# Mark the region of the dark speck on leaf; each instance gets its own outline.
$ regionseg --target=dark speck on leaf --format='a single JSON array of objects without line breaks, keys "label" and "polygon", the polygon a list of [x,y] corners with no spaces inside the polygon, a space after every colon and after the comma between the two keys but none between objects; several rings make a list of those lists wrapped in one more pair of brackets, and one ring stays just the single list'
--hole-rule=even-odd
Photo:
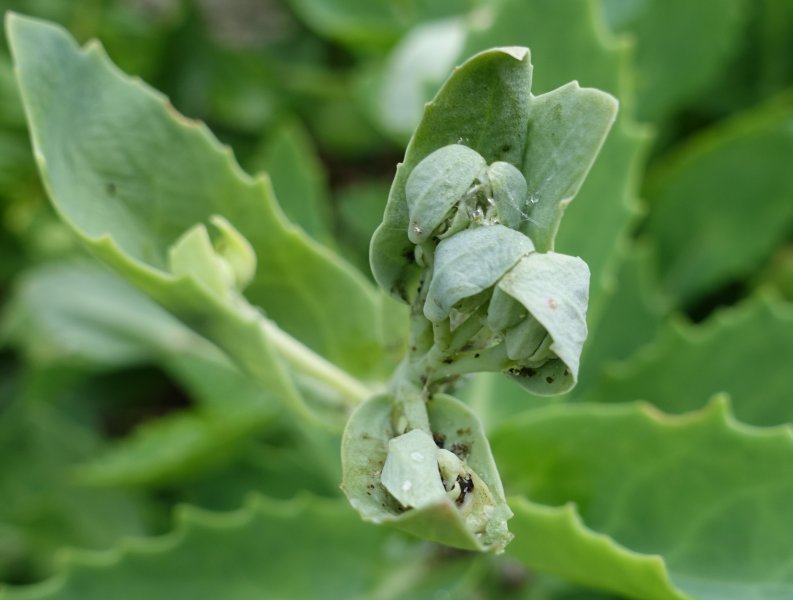
[{"label": "dark speck on leaf", "polygon": [[440,432],[433,432],[433,439],[435,443],[438,448],[443,449],[445,445],[446,436]]},{"label": "dark speck on leaf", "polygon": [[545,381],[549,384],[553,383],[554,382],[554,378],[550,376],[547,376],[545,379]]},{"label": "dark speck on leaf", "polygon": [[569,370],[567,369],[565,369],[563,374],[565,377],[570,375]]},{"label": "dark speck on leaf", "polygon": [[450,451],[463,461],[467,459],[471,449],[470,444],[463,442],[456,442],[450,446]]},{"label": "dark speck on leaf", "polygon": [[107,194],[111,196],[115,195],[115,194],[117,190],[116,185],[112,182],[107,182],[106,184],[106,188]]},{"label": "dark speck on leaf", "polygon": [[474,358],[479,358],[480,356],[479,352],[478,354],[477,352],[474,356]]},{"label": "dark speck on leaf", "polygon": [[502,152],[505,153],[509,152],[511,149],[511,145],[509,144],[504,144],[501,149]]},{"label": "dark speck on leaf", "polygon": [[453,360],[452,358],[447,358],[443,360],[444,365],[445,364],[450,364],[454,361]]}]

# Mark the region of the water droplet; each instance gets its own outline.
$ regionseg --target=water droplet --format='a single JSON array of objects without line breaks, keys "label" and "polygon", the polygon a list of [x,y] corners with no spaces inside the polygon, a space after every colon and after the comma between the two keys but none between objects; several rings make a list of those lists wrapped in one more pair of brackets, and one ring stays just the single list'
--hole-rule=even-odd
[{"label": "water droplet", "polygon": [[536,205],[539,201],[539,195],[535,194],[531,194],[529,197],[529,201],[532,205]]},{"label": "water droplet", "polygon": [[424,456],[421,452],[415,451],[410,454],[410,458],[415,462],[419,463],[423,462],[424,458]]},{"label": "water droplet", "polygon": [[469,214],[469,218],[474,221],[481,221],[484,217],[484,213],[482,209],[478,207],[468,212],[470,213]]},{"label": "water droplet", "polygon": [[495,203],[494,198],[490,197],[487,197],[487,203],[491,206],[495,206]]},{"label": "water droplet", "polygon": [[407,492],[411,490],[413,485],[411,481],[409,480],[405,480],[402,485],[401,487],[402,491]]},{"label": "water droplet", "polygon": [[417,224],[414,223],[413,226],[413,231],[417,234],[419,235],[423,233],[423,229]]}]

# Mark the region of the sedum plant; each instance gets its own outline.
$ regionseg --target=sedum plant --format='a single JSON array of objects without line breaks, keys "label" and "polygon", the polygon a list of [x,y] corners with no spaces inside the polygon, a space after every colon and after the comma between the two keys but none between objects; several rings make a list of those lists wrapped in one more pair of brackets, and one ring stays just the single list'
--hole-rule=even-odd
[{"label": "sedum plant", "polygon": [[537,395],[565,393],[575,385],[586,330],[589,271],[582,259],[554,252],[554,240],[564,211],[589,171],[615,117],[617,103],[610,95],[572,83],[537,97],[530,94],[532,69],[527,48],[510,47],[482,51],[457,68],[426,109],[394,178],[382,223],[372,238],[370,256],[374,278],[387,295],[410,306],[405,320],[401,308],[330,251],[291,225],[280,210],[266,176],[247,177],[203,125],[180,116],[162,96],[118,71],[95,43],[80,49],[62,29],[13,14],[6,22],[35,153],[44,183],[58,213],[93,253],[219,350],[272,401],[279,401],[289,413],[290,428],[331,471],[328,450],[341,430],[342,489],[364,520],[390,524],[428,539],[461,548],[501,552],[512,537],[507,524],[511,514],[485,432],[471,407],[449,394],[468,374],[486,371],[503,372]]}]

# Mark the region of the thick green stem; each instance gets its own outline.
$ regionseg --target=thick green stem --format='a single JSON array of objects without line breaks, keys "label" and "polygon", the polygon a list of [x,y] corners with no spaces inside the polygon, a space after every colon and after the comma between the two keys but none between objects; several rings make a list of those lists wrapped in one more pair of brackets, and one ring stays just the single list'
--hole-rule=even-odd
[{"label": "thick green stem", "polygon": [[407,359],[398,368],[392,381],[392,391],[396,405],[395,409],[394,420],[395,425],[401,434],[413,429],[419,429],[431,434],[430,426],[426,406],[427,397],[426,390],[421,382],[421,375],[414,369],[414,364]]},{"label": "thick green stem", "polygon": [[257,321],[274,349],[279,353],[294,370],[318,380],[337,392],[348,406],[354,406],[372,396],[374,392],[348,373],[321,356],[282,330],[274,322],[262,317]]}]

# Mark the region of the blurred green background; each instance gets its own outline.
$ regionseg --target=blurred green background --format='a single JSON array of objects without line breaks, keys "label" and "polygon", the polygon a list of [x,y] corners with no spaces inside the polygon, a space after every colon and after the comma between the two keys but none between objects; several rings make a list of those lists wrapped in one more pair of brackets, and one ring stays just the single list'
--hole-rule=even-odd
[{"label": "blurred green background", "polygon": [[[793,8],[793,0],[382,0],[0,0],[0,8],[60,22],[81,42],[97,37],[120,68],[164,92],[181,113],[203,121],[233,150],[245,171],[268,171],[284,212],[307,232],[368,274],[367,241],[380,220],[393,173],[424,106],[454,66],[478,50],[502,44],[531,47],[537,95],[572,79],[608,91],[620,99],[620,117],[590,177],[562,225],[558,249],[585,257],[594,273],[589,336],[580,384],[570,401],[651,401],[666,411],[681,412],[703,404],[712,393],[729,392],[740,420],[760,426],[790,422],[793,354]],[[0,44],[0,459],[0,582],[25,585],[51,576],[62,548],[108,549],[127,536],[148,536],[171,531],[173,507],[183,502],[210,510],[236,510],[251,491],[286,500],[305,491],[338,499],[338,473],[306,461],[273,410],[261,410],[252,383],[214,358],[213,348],[85,254],[52,211],[38,178],[4,34]],[[407,597],[429,597],[462,581],[471,597],[606,598],[529,572],[510,560],[478,559],[396,537],[385,538],[394,565],[419,552],[433,564]],[[539,402],[492,378],[479,378],[460,392],[479,406],[490,428]],[[349,544],[374,534],[339,507],[351,529]]]}]

